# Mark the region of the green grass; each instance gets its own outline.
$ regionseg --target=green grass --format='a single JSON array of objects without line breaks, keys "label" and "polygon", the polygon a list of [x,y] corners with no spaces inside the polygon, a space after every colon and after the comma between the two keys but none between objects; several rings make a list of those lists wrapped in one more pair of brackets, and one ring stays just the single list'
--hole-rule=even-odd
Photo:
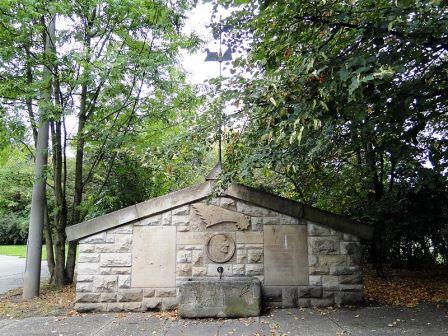
[{"label": "green grass", "polygon": [[[26,256],[26,245],[0,245],[0,255],[4,255],[17,256],[23,258],[27,257]],[[43,246],[42,251],[42,260],[46,260],[47,256],[46,255],[46,251],[45,246]]]},{"label": "green grass", "polygon": [[[0,245],[0,255],[4,255],[17,256],[22,258],[26,258],[26,245]],[[46,260],[47,259],[47,255],[45,245],[43,245],[42,250],[42,260]],[[65,250],[66,257],[67,257],[68,251],[68,245],[66,245]],[[76,258],[78,257],[79,251],[77,250]]]}]

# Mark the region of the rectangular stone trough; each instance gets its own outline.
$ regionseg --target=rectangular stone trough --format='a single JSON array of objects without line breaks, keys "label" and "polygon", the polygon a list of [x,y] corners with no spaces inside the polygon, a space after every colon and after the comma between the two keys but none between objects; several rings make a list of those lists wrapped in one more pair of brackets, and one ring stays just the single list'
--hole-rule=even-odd
[{"label": "rectangular stone trough", "polygon": [[261,292],[259,279],[250,277],[221,278],[193,278],[179,286],[180,297],[179,298],[179,313],[180,317],[189,318],[216,317],[230,317],[234,318],[259,316],[261,307]]}]

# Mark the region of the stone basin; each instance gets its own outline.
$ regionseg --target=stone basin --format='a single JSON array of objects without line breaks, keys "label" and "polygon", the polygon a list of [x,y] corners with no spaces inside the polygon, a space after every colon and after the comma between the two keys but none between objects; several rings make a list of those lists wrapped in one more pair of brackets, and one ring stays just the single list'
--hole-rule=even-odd
[{"label": "stone basin", "polygon": [[261,284],[259,279],[251,277],[231,277],[222,279],[216,278],[192,278],[179,285],[179,316],[185,318],[192,318],[215,317],[221,318],[228,317],[235,318],[259,316],[261,308]]}]

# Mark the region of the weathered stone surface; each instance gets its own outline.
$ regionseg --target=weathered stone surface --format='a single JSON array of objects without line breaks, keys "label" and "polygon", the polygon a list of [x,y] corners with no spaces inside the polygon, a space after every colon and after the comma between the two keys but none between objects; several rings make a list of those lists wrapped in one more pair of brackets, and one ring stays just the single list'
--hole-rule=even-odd
[{"label": "weathered stone surface", "polygon": [[115,244],[113,243],[106,243],[104,244],[96,244],[95,247],[95,252],[104,253],[111,253],[115,252]]},{"label": "weathered stone surface", "polygon": [[324,265],[325,266],[318,265],[317,266],[309,267],[309,275],[324,275],[329,274],[329,267]]},{"label": "weathered stone surface", "polygon": [[180,250],[198,250],[202,251],[203,250],[203,246],[202,244],[200,245],[179,245],[176,247]]},{"label": "weathered stone surface", "polygon": [[248,276],[263,275],[263,269],[264,269],[263,265],[253,264],[246,264],[246,275]]},{"label": "weathered stone surface", "polygon": [[189,215],[190,210],[190,206],[188,205],[184,205],[186,206],[183,206],[176,208],[172,210],[172,214],[173,216],[184,215]]},{"label": "weathered stone surface", "polygon": [[75,310],[81,313],[95,312],[102,311],[102,310],[104,307],[102,304],[98,303],[76,303],[75,306]]},{"label": "weathered stone surface", "polygon": [[143,307],[142,303],[140,302],[125,302],[123,305],[123,309],[124,311],[135,312],[140,312],[146,310],[146,307]]},{"label": "weathered stone surface", "polygon": [[109,312],[117,312],[124,311],[124,303],[107,303],[106,307],[106,311]]},{"label": "weathered stone surface", "polygon": [[236,242],[238,243],[251,244],[263,244],[264,239],[263,232],[262,232],[242,231],[244,232],[236,232]]},{"label": "weathered stone surface", "polygon": [[274,213],[271,210],[253,205],[245,202],[239,201],[237,201],[237,211],[243,213],[247,215],[259,217],[267,217]]},{"label": "weathered stone surface", "polygon": [[315,266],[318,264],[318,256],[314,255],[310,255],[312,254],[308,255],[308,263],[310,267]]},{"label": "weathered stone surface", "polygon": [[242,245],[244,245],[244,248],[249,249],[263,249],[263,246],[265,246],[261,243],[257,244],[247,243]]},{"label": "weathered stone surface", "polygon": [[280,224],[280,221],[278,216],[273,216],[275,217],[262,217],[262,221],[263,225],[276,225]]},{"label": "weathered stone surface", "polygon": [[79,253],[91,253],[95,252],[95,244],[80,244],[79,247]]},{"label": "weathered stone surface", "polygon": [[77,271],[79,275],[89,275],[98,274],[100,269],[100,267],[98,263],[81,263],[77,265],[79,266],[78,267]]},{"label": "weathered stone surface", "polygon": [[76,293],[76,295],[75,302],[78,303],[82,302],[85,303],[94,303],[99,302],[100,296],[100,294],[98,293]]},{"label": "weathered stone surface", "polygon": [[354,305],[362,302],[363,301],[363,297],[362,292],[361,292],[355,291],[357,292],[339,292],[335,294],[335,302],[338,306],[345,305]]},{"label": "weathered stone surface", "polygon": [[158,288],[160,289],[156,289],[155,296],[158,297],[176,297],[176,288]]},{"label": "weathered stone surface", "polygon": [[146,310],[157,310],[161,309],[162,299],[160,298],[144,298],[142,304],[143,308],[144,306]]},{"label": "weathered stone surface", "polygon": [[140,220],[140,221],[135,222],[135,224],[133,225],[140,226],[160,226],[161,224],[161,215],[159,214],[157,215],[151,216]]},{"label": "weathered stone surface", "polygon": [[108,233],[113,234],[132,234],[133,230],[133,225],[131,224],[127,224],[129,225],[123,225],[113,229],[109,231],[108,232]]},{"label": "weathered stone surface", "polygon": [[160,224],[163,226],[168,226],[172,224],[171,222],[172,218],[171,211],[166,212],[161,214],[161,219]]},{"label": "weathered stone surface", "polygon": [[81,242],[78,243],[83,244],[92,244],[105,243],[106,241],[106,232],[100,232],[102,233],[95,234],[85,238],[79,241]]},{"label": "weathered stone surface", "polygon": [[342,284],[362,284],[363,280],[362,275],[361,273],[354,273],[356,274],[346,275],[340,275],[339,278],[339,283]]},{"label": "weathered stone surface", "polygon": [[340,284],[339,287],[340,291],[358,291],[362,292],[363,289],[363,285],[361,284]]},{"label": "weathered stone surface", "polygon": [[242,317],[259,316],[261,306],[260,291],[260,283],[258,279],[252,278],[235,278],[226,280],[206,279],[195,281],[184,282],[180,287],[179,315],[182,317],[192,318],[203,317]]},{"label": "weathered stone surface", "polygon": [[144,290],[143,288],[143,297],[145,298],[154,297],[155,295],[155,289],[149,289],[145,288]]},{"label": "weathered stone surface", "polygon": [[333,306],[335,302],[333,297],[329,298],[315,298],[310,300],[310,306],[313,307],[324,307]]},{"label": "weathered stone surface", "polygon": [[177,226],[177,231],[180,232],[186,232],[190,230],[190,226],[186,225],[181,225]]},{"label": "weathered stone surface", "polygon": [[174,310],[178,308],[179,299],[176,297],[171,297],[169,298],[163,298],[161,304],[161,310],[163,311]]},{"label": "weathered stone surface", "polygon": [[232,268],[232,264],[208,264],[206,265],[207,269],[207,276],[217,277],[221,276],[220,275],[217,270],[218,267],[223,267],[223,276],[225,277],[227,276],[231,276],[233,271]]},{"label": "weathered stone surface", "polygon": [[93,277],[94,277],[93,275],[89,275],[79,274],[78,276],[77,274],[76,281],[79,282],[93,282]]},{"label": "weathered stone surface", "polygon": [[220,197],[219,200],[219,205],[223,208],[231,210],[236,210],[236,201],[233,199],[232,198]]},{"label": "weathered stone surface", "polygon": [[179,250],[177,253],[176,263],[191,263],[192,261],[192,251],[184,250]]},{"label": "weathered stone surface", "polygon": [[131,252],[132,242],[132,235],[124,234],[116,234],[115,237],[115,252]]},{"label": "weathered stone surface", "polygon": [[362,255],[360,254],[358,255],[348,255],[346,256],[347,260],[347,266],[356,266],[361,264],[362,259]]},{"label": "weathered stone surface", "polygon": [[237,252],[237,263],[239,264],[243,264],[247,262],[247,251],[244,249],[238,249]]},{"label": "weathered stone surface", "polygon": [[287,215],[281,214],[278,215],[279,220],[279,224],[282,225],[294,225],[299,224],[299,220],[298,219]]},{"label": "weathered stone surface", "polygon": [[100,270],[99,274],[106,275],[115,275],[131,274],[131,267],[101,267]]},{"label": "weathered stone surface", "polygon": [[254,250],[248,250],[247,253],[247,263],[262,263],[263,261],[263,250],[261,249],[258,249]]},{"label": "weathered stone surface", "polygon": [[207,270],[206,267],[193,267],[192,270],[192,276],[205,276],[207,274]]},{"label": "weathered stone surface", "polygon": [[180,277],[187,276],[191,276],[192,274],[192,264],[178,264],[176,267],[176,272],[177,276],[182,276]]},{"label": "weathered stone surface", "polygon": [[335,237],[331,237],[330,236],[326,237],[309,237],[308,239],[309,249],[308,249],[311,254],[316,254],[314,255],[323,254],[338,254],[339,252],[339,239]]},{"label": "weathered stone surface", "polygon": [[93,287],[94,288],[94,292],[100,292],[98,293],[107,292],[116,292],[117,290],[117,284],[118,276],[116,275],[97,275],[99,276],[94,276]]},{"label": "weathered stone surface", "polygon": [[305,308],[311,307],[311,300],[309,299],[298,299],[298,307]]},{"label": "weathered stone surface", "polygon": [[299,286],[298,289],[298,297],[301,298],[318,298],[322,297],[322,287],[318,286]]},{"label": "weathered stone surface", "polygon": [[234,264],[233,267],[233,275],[242,276],[246,275],[245,274],[245,265],[243,264]]},{"label": "weathered stone surface", "polygon": [[359,266],[330,266],[330,275],[348,275],[358,273],[362,272]]},{"label": "weathered stone surface", "polygon": [[344,255],[320,255],[319,258],[319,265],[322,266],[328,266],[326,267],[334,266],[338,266],[345,265],[346,263],[346,256]]},{"label": "weathered stone surface", "polygon": [[307,242],[306,227],[303,225],[290,225],[274,226],[264,226],[264,245],[265,285],[308,285],[308,269]]},{"label": "weathered stone surface", "polygon": [[251,227],[252,231],[262,231],[263,229],[263,218],[261,217],[251,217]]},{"label": "weathered stone surface", "polygon": [[106,243],[114,243],[115,241],[115,234],[114,234],[110,232],[106,232]]},{"label": "weathered stone surface", "polygon": [[308,235],[311,236],[325,236],[330,235],[330,228],[320,225],[314,223],[308,222],[307,227]]},{"label": "weathered stone surface", "polygon": [[359,242],[341,242],[340,244],[341,254],[356,255],[361,254],[361,246]]},{"label": "weathered stone surface", "polygon": [[100,296],[100,302],[108,302],[106,303],[112,302],[116,302],[117,300],[117,294],[115,293],[102,293]]},{"label": "weathered stone surface", "polygon": [[185,226],[189,224],[189,215],[178,215],[174,216],[173,214],[171,221],[172,219],[171,225],[178,226]]},{"label": "weathered stone surface", "polygon": [[118,302],[141,302],[143,298],[142,289],[131,289],[123,290],[125,289],[118,291]]},{"label": "weathered stone surface", "polygon": [[127,266],[131,266],[132,262],[132,260],[131,253],[102,253],[100,256],[100,266],[103,267],[112,267],[116,266],[120,267]]},{"label": "weathered stone surface", "polygon": [[267,301],[268,302],[273,302],[273,301],[277,302],[281,302],[282,300],[282,287],[276,286],[263,286],[262,289],[262,294],[263,300]]},{"label": "weathered stone surface", "polygon": [[328,275],[323,275],[322,278],[322,286],[324,289],[325,290],[337,290],[338,288],[338,276]]},{"label": "weathered stone surface", "polygon": [[203,251],[197,250],[193,250],[192,253],[192,265],[196,267],[199,266],[203,265],[204,260],[203,255]]},{"label": "weathered stone surface", "polygon": [[321,286],[322,284],[322,276],[318,275],[310,275],[309,278],[309,285],[312,286]]},{"label": "weathered stone surface", "polygon": [[204,244],[204,233],[202,232],[178,232],[177,235],[177,244],[184,245],[200,245]]},{"label": "weathered stone surface", "polygon": [[76,285],[76,292],[82,293],[87,292],[92,292],[93,290],[93,284],[90,282],[78,282]]},{"label": "weathered stone surface", "polygon": [[290,308],[297,307],[298,303],[298,292],[297,287],[283,287],[282,290],[282,308]]},{"label": "weathered stone surface", "polygon": [[98,263],[100,259],[100,257],[99,253],[80,253],[78,260],[78,263]]},{"label": "weathered stone surface", "polygon": [[118,288],[130,288],[131,286],[131,276],[129,275],[118,275]]},{"label": "weathered stone surface", "polygon": [[352,241],[359,242],[360,240],[360,238],[354,235],[346,233],[344,233],[343,236],[343,240],[346,241]]},{"label": "weathered stone surface", "polygon": [[132,287],[144,287],[148,288],[166,286],[175,286],[175,280],[176,266],[175,262],[176,244],[176,228],[173,226],[140,226],[134,228],[134,238],[132,254],[132,278],[131,276]]}]

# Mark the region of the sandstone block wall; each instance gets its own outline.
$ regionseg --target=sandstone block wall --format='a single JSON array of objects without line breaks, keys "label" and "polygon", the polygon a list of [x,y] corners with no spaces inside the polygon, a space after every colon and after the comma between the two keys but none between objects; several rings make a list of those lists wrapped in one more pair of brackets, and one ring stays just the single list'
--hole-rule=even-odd
[{"label": "sandstone block wall", "polygon": [[[191,204],[187,205],[82,239],[79,245],[79,256],[77,268],[76,301],[75,308],[80,311],[142,311],[150,309],[160,309],[165,310],[175,308],[178,302],[178,285],[192,277],[218,277],[217,267],[224,267],[223,277],[255,276],[262,282],[263,303],[270,307],[325,306],[336,304],[351,304],[362,300],[362,275],[359,265],[361,256],[360,243],[357,237],[332,230],[324,226],[304,221],[241,201],[226,197],[221,197],[203,202],[241,213],[249,217],[250,224],[247,230],[239,230],[230,224],[220,224],[207,228]],[[268,225],[305,225],[307,230],[308,268],[303,272],[308,272],[309,281],[306,285],[288,286],[264,286],[265,259],[264,254],[264,235],[263,228]],[[132,288],[132,273],[134,228],[145,226],[161,227],[166,226],[175,227],[176,242],[175,247],[175,287],[156,287]],[[236,248],[233,256],[228,262],[221,264],[210,261],[204,249],[207,238],[212,232],[226,232],[234,239]]]}]

